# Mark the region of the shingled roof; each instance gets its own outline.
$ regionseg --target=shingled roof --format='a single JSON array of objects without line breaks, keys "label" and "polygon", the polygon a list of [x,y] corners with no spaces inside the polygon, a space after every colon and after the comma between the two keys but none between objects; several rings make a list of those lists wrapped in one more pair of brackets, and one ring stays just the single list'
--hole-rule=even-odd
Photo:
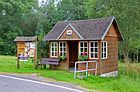
[{"label": "shingled roof", "polygon": [[58,39],[64,30],[68,25],[71,25],[77,32],[81,37],[80,36],[81,40],[103,40],[105,36],[105,35],[109,29],[112,23],[113,24],[117,27],[115,27],[117,31],[118,35],[120,35],[119,41],[120,40],[122,40],[122,37],[117,25],[116,20],[115,22],[115,17],[110,17],[106,18],[92,19],[83,20],[69,21],[61,21],[56,24],[49,33],[45,36],[43,40],[60,40]]},{"label": "shingled roof", "polygon": [[19,42],[17,41],[22,41],[27,42],[36,41],[37,38],[38,40],[37,36],[31,36],[27,37],[19,36],[15,38],[14,41]]}]

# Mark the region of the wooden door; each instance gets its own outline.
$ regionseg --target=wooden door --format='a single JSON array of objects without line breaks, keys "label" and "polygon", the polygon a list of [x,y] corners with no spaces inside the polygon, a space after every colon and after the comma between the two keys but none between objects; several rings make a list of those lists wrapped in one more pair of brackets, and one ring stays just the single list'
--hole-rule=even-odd
[{"label": "wooden door", "polygon": [[74,67],[75,62],[78,61],[78,42],[69,42],[69,67]]}]

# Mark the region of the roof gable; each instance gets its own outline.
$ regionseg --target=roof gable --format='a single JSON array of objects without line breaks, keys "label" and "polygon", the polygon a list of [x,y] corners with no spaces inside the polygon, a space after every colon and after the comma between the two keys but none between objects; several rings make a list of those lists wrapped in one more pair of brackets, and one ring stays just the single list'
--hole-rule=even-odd
[{"label": "roof gable", "polygon": [[[120,41],[124,40],[123,39],[121,32],[120,32],[116,21],[115,18],[113,18],[110,24],[106,30],[102,38],[102,40],[106,37],[104,36],[108,36],[106,35],[111,36],[118,37],[119,42]],[[112,32],[111,33],[111,31],[112,31]],[[114,31],[116,32],[113,32]]]},{"label": "roof gable", "polygon": [[[73,26],[69,23],[65,28],[61,34],[59,35],[57,39],[68,39],[66,40],[70,39],[68,40],[72,39],[70,40],[75,39],[83,39],[83,38],[76,30]],[[71,34],[70,35],[66,33],[68,32],[66,31],[71,31]]]},{"label": "roof gable", "polygon": [[[114,17],[109,17],[107,18],[91,19],[84,20],[68,21],[62,21],[57,23],[52,29],[44,38],[44,40],[61,40],[59,39],[58,39],[64,32],[67,27],[70,26],[81,39],[79,40],[103,40],[103,39],[108,31],[112,23],[116,23],[115,25],[116,27],[114,28],[117,28],[118,34],[118,35],[122,35],[121,34],[119,31],[117,24]],[[121,38],[123,37],[121,36],[120,36]]]},{"label": "roof gable", "polygon": [[114,25],[112,24],[107,33],[106,36],[117,37],[118,37],[118,35],[115,28],[114,29]]}]

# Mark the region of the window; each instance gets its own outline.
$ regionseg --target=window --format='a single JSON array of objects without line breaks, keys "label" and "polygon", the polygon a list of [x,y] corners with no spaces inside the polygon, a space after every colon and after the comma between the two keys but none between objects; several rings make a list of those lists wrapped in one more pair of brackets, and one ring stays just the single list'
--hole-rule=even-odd
[{"label": "window", "polygon": [[62,56],[66,56],[66,42],[60,42],[59,45],[59,55]]},{"label": "window", "polygon": [[58,55],[58,43],[56,42],[51,42],[50,46],[51,44],[51,49],[50,53],[51,57],[57,57]]},{"label": "window", "polygon": [[87,54],[88,50],[88,42],[82,41],[84,42],[80,42],[79,55],[82,55],[85,51]]},{"label": "window", "polygon": [[107,43],[108,42],[104,41],[102,43],[102,59],[106,59],[107,57]]},{"label": "window", "polygon": [[98,59],[98,42],[94,41],[91,41],[89,44],[90,47],[89,52],[89,58],[92,59]]}]

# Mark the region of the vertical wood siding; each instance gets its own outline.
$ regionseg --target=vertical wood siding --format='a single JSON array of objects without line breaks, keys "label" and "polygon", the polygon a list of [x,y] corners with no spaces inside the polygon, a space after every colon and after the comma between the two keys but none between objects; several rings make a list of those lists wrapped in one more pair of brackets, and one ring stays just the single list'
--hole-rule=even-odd
[{"label": "vertical wood siding", "polygon": [[105,37],[104,41],[107,41],[108,50],[108,54],[107,59],[102,59],[101,66],[101,71],[102,75],[104,73],[115,71],[119,70],[118,69],[118,38],[115,28],[112,26],[114,25],[112,25],[109,30],[106,36]]}]

